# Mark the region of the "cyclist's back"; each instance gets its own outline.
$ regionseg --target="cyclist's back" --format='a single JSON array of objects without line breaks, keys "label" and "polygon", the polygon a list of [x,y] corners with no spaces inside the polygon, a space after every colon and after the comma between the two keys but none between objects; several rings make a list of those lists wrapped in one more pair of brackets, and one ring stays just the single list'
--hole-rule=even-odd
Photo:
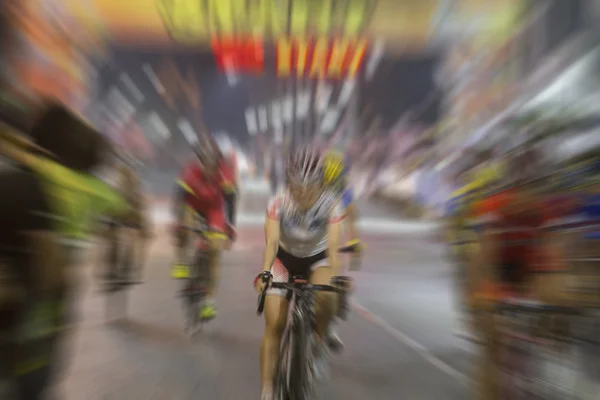
[{"label": "cyclist's back", "polygon": [[223,201],[223,190],[233,184],[233,172],[231,166],[223,161],[220,162],[218,168],[212,176],[208,176],[201,166],[194,160],[190,160],[183,169],[178,181],[185,189],[188,195],[186,199],[191,206],[200,210],[212,206],[216,207],[222,205]]}]

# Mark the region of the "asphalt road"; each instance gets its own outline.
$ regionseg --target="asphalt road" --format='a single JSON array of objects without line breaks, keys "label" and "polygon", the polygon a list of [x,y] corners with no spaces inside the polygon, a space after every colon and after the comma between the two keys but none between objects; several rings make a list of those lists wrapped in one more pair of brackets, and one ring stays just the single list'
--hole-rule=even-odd
[{"label": "asphalt road", "polygon": [[[251,282],[260,267],[263,243],[262,223],[268,194],[266,185],[254,183],[245,186],[239,221],[239,240],[233,251],[225,256],[218,299],[219,314],[193,342],[185,335],[182,309],[176,296],[177,284],[168,277],[173,253],[163,225],[167,214],[159,204],[155,212],[158,235],[152,246],[145,272],[145,283],[132,289],[127,299],[118,299],[108,314],[106,298],[98,292],[93,273],[94,257],[90,255],[81,270],[81,291],[77,305],[79,320],[69,344],[70,360],[67,371],[57,390],[60,397],[70,400],[113,400],[164,399],[250,400],[259,398],[259,373],[258,360],[263,321],[255,315],[256,299]],[[441,246],[432,240],[434,225],[400,220],[392,208],[364,201],[360,206],[362,235],[367,248],[362,270],[352,274],[356,281],[355,306],[348,321],[339,326],[339,332],[346,345],[345,352],[333,357],[331,378],[319,386],[319,399],[439,400],[465,400],[470,396],[465,382],[471,351],[452,333],[458,325],[453,304],[450,266],[445,263]],[[126,319],[117,324],[107,324],[107,314],[110,318],[125,315]]]}]

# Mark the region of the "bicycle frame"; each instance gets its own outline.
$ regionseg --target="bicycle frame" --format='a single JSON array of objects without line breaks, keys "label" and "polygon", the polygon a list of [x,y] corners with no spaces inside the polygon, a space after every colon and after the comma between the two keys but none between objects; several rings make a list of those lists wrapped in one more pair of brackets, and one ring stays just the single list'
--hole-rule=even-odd
[{"label": "bicycle frame", "polygon": [[106,320],[113,320],[126,317],[128,298],[127,291],[134,284],[138,284],[141,282],[133,279],[133,275],[139,272],[139,266],[133,266],[137,260],[136,253],[135,227],[125,224],[120,225],[112,225],[115,230],[114,236],[109,237],[109,247],[107,253],[108,258],[107,273],[113,276],[113,279],[107,283],[105,290],[106,295]]},{"label": "bicycle frame", "polygon": [[[293,292],[288,311],[288,320],[284,335],[287,340],[282,340],[281,347],[281,353],[290,352],[287,359],[280,356],[280,364],[276,378],[276,386],[283,392],[281,398],[302,399],[309,399],[313,393],[313,376],[310,367],[313,361],[312,343],[311,336],[314,331],[315,323],[314,301],[315,297],[313,292],[300,289]],[[293,338],[294,346],[290,346],[289,340]]]},{"label": "bicycle frame", "polygon": [[[261,315],[264,309],[266,292],[269,287],[284,289],[292,291],[292,297],[288,309],[287,322],[281,340],[277,372],[274,378],[274,385],[277,398],[283,400],[305,400],[310,398],[314,390],[313,357],[313,335],[316,325],[316,316],[314,307],[316,291],[325,291],[345,294],[351,290],[351,278],[339,276],[333,279],[334,284],[345,289],[341,289],[328,285],[311,284],[306,280],[293,277],[291,282],[271,282],[272,278],[271,272],[264,272],[261,277],[264,285],[263,290],[258,299],[257,315]],[[339,253],[357,253],[357,245],[349,245],[339,248]],[[347,307],[345,295],[340,304],[339,317],[346,319]]]},{"label": "bicycle frame", "polygon": [[[315,291],[339,292],[340,290],[332,286],[311,284],[304,280],[294,278],[291,283],[272,283],[270,287],[292,290],[292,297],[288,310],[288,320],[282,338],[277,373],[275,377],[275,391],[280,399],[303,400],[310,399],[314,391],[313,356],[313,335],[316,324],[316,317],[314,309],[315,297]],[[266,288],[259,298],[258,313],[262,313],[266,294]]]},{"label": "bicycle frame", "polygon": [[184,310],[186,314],[187,328],[192,336],[195,332],[198,322],[202,322],[199,318],[199,312],[201,303],[206,295],[206,286],[203,284],[207,279],[205,271],[208,267],[208,256],[206,253],[206,240],[204,237],[205,229],[201,225],[200,227],[185,227],[190,231],[198,236],[194,242],[191,251],[193,252],[190,256],[192,261],[189,264],[189,277],[184,280],[183,301]]},{"label": "bicycle frame", "polygon": [[577,314],[572,308],[551,305],[520,299],[505,299],[499,303],[495,312],[498,319],[498,343],[497,360],[500,380],[499,385],[501,398],[506,400],[535,398],[544,399],[576,399],[573,386],[574,382],[570,374],[564,375],[566,371],[573,371],[575,363],[572,359],[572,343],[561,325],[548,325],[553,324],[567,323],[567,319]]}]

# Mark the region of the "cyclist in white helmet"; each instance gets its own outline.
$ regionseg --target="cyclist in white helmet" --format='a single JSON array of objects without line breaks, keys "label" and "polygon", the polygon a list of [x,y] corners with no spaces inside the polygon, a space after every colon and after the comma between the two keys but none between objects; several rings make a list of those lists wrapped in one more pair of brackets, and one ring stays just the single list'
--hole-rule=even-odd
[{"label": "cyclist in white helmet", "polygon": [[[341,263],[337,252],[342,243],[342,225],[345,215],[337,193],[326,190],[323,181],[322,157],[318,150],[311,148],[304,148],[292,153],[287,162],[286,169],[286,190],[272,198],[269,202],[265,227],[266,241],[262,270],[254,282],[257,291],[262,291],[263,287],[261,279],[265,271],[270,271],[275,282],[287,282],[293,276],[303,276],[314,284],[330,284],[331,278],[340,274]],[[280,347],[280,340],[287,320],[288,300],[285,291],[268,288],[264,311],[265,319],[265,330],[261,347],[261,362],[262,400],[272,399],[273,381],[276,370]],[[325,339],[329,323],[334,313],[334,299],[331,293],[318,292],[317,296],[316,309],[316,332],[321,341]],[[319,346],[324,352],[326,346]]]}]

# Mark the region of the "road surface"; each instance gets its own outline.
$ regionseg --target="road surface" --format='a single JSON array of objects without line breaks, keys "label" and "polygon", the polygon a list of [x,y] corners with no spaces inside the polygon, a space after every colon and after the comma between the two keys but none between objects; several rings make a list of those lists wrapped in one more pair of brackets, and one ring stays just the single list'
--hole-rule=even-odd
[{"label": "road surface", "polygon": [[[145,283],[132,289],[128,301],[126,323],[106,324],[106,300],[96,289],[91,258],[81,270],[81,291],[77,305],[79,320],[69,344],[71,357],[65,377],[58,387],[59,395],[69,400],[152,400],[202,399],[213,400],[250,400],[259,398],[259,349],[263,320],[255,315],[256,299],[251,282],[260,268],[263,243],[262,223],[268,194],[267,185],[252,183],[245,185],[239,221],[239,240],[233,251],[224,257],[222,279],[217,300],[220,314],[194,342],[184,335],[181,305],[176,297],[177,283],[169,279],[169,266],[172,261],[171,246],[162,223],[166,218],[166,210],[156,206],[157,234],[145,271]],[[468,372],[470,353],[466,345],[452,334],[458,325],[453,305],[450,267],[444,261],[442,247],[431,240],[434,225],[400,220],[394,210],[364,201],[360,204],[363,238],[367,248],[362,270],[352,274],[356,281],[355,306],[348,321],[339,326],[339,332],[346,345],[345,352],[333,357],[331,378],[318,387],[318,399],[376,400],[464,400],[469,397],[465,376]],[[115,314],[126,311],[119,304]]]}]

